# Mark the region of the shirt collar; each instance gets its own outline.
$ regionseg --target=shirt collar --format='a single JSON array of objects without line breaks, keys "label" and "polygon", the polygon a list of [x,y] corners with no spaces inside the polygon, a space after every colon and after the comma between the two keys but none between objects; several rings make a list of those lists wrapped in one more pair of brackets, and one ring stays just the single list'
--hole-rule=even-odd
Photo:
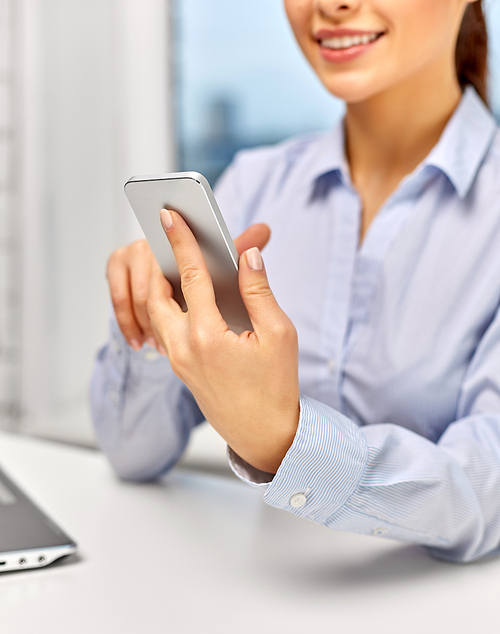
[{"label": "shirt collar", "polygon": [[319,178],[331,172],[338,172],[349,181],[349,169],[345,155],[345,138],[343,120],[342,118],[337,125],[330,131],[320,136],[314,144],[312,153],[310,158],[309,169],[306,168],[305,176],[315,182]]},{"label": "shirt collar", "polygon": [[[461,198],[467,194],[496,132],[497,126],[494,118],[472,87],[467,87],[459,104],[445,128],[438,142],[416,171],[420,171],[426,165],[432,166],[442,171],[448,178]],[[333,130],[319,138],[314,148],[314,156],[310,162],[307,177],[316,182],[321,177],[335,171],[347,186],[351,184],[349,170],[345,155],[345,139],[343,118]]]},{"label": "shirt collar", "polygon": [[485,156],[495,135],[497,128],[495,119],[472,87],[467,87],[457,108],[449,121],[438,142],[423,162],[423,166],[428,165],[438,168],[449,178],[460,198],[466,196],[470,189]]}]

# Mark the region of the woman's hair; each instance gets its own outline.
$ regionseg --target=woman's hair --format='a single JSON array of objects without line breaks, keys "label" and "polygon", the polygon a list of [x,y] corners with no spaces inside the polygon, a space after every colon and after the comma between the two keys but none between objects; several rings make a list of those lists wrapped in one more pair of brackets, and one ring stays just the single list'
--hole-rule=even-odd
[{"label": "woman's hair", "polygon": [[456,48],[455,60],[458,79],[462,89],[468,85],[472,85],[486,105],[488,105],[487,83],[488,77],[488,42],[486,24],[482,6],[482,0],[478,0],[467,5],[459,32]]}]

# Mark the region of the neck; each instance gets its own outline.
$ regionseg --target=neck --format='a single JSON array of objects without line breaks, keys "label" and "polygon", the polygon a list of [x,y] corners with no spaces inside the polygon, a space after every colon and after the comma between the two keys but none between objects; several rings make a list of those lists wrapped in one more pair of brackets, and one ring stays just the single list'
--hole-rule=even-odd
[{"label": "neck", "polygon": [[384,92],[378,94],[362,102],[348,105],[345,120],[346,142],[346,151],[354,184],[358,185],[370,178],[370,174],[377,179],[399,180],[414,169],[427,155],[436,143],[460,100],[461,91],[454,72],[443,73],[426,71],[421,77],[413,77]]}]

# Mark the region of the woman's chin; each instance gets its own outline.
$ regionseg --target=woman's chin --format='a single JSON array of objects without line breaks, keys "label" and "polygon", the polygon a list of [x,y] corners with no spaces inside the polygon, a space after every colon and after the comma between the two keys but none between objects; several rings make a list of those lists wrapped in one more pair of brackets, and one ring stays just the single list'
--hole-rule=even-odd
[{"label": "woman's chin", "polygon": [[390,79],[387,75],[383,77],[380,72],[365,72],[324,73],[318,72],[319,77],[326,89],[333,95],[349,104],[355,104],[368,100],[386,90],[392,83]]},{"label": "woman's chin", "polygon": [[334,96],[346,102],[346,104],[354,104],[366,101],[382,92],[380,86],[366,85],[365,83],[358,81],[331,81],[329,82],[324,82],[326,89]]}]

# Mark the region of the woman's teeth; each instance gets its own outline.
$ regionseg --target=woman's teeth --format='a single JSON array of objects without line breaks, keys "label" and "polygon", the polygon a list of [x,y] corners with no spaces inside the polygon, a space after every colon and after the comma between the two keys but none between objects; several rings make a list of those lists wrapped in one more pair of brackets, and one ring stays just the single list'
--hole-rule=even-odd
[{"label": "woman's teeth", "polygon": [[327,39],[321,40],[321,46],[330,49],[345,49],[359,45],[365,45],[377,39],[378,33],[369,34],[352,36],[335,37]]}]

